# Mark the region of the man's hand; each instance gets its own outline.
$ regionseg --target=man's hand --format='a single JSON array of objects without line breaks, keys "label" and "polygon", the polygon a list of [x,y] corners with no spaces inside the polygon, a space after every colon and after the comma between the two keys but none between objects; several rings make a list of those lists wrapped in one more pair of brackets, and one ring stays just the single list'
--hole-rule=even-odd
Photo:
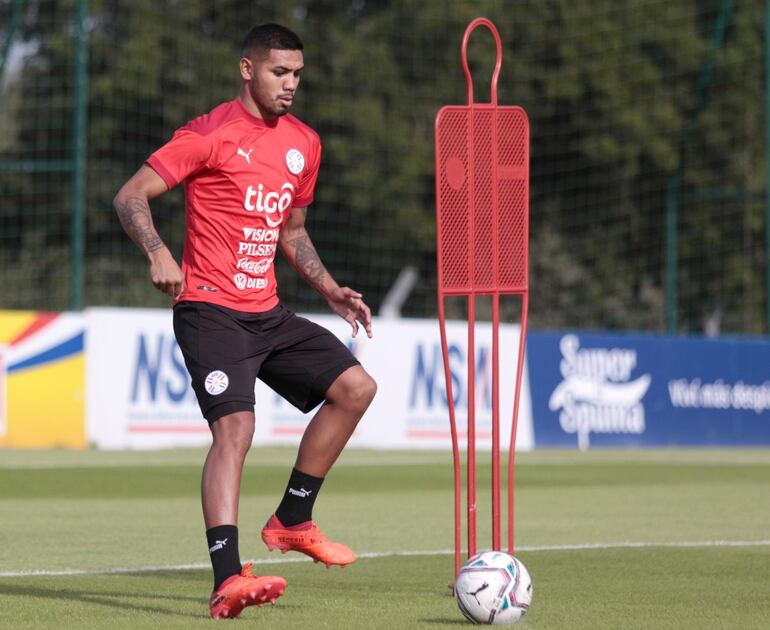
[{"label": "man's hand", "polygon": [[152,282],[155,288],[175,298],[181,294],[183,287],[184,279],[183,272],[169,251],[165,246],[153,252],[150,256],[150,274]]},{"label": "man's hand", "polygon": [[352,336],[356,338],[359,328],[359,322],[364,328],[369,338],[372,338],[371,312],[368,306],[363,302],[361,294],[347,287],[337,287],[332,290],[327,299],[331,309],[350,324],[352,328]]}]

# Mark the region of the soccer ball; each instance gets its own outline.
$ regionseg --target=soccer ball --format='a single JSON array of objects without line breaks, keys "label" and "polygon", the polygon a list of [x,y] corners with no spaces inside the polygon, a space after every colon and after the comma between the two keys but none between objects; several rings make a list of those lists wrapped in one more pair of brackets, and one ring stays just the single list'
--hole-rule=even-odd
[{"label": "soccer ball", "polygon": [[460,571],[455,581],[454,592],[460,610],[469,621],[476,624],[511,625],[517,622],[527,611],[532,599],[533,590],[532,581],[526,568],[518,559],[506,553],[495,551],[491,551],[478,554],[470,558]]}]

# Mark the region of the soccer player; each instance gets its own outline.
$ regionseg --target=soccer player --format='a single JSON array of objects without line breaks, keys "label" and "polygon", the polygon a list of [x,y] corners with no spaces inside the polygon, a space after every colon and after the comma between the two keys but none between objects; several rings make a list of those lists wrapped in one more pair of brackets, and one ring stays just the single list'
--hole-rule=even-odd
[{"label": "soccer player", "polygon": [[[297,35],[281,25],[265,24],[251,28],[242,46],[240,62],[240,95],[178,129],[121,188],[113,201],[123,228],[148,258],[153,286],[174,297],[174,329],[203,415],[208,422],[213,438],[202,473],[202,508],[215,580],[209,612],[213,618],[237,617],[245,606],[274,602],[287,585],[281,577],[256,577],[240,562],[238,546],[238,507],[241,472],[255,429],[254,384],[257,377],[305,413],[322,403],[305,430],[283,498],[261,532],[268,549],[295,550],[329,566],[351,564],[356,556],[347,546],[327,540],[312,520],[312,508],[324,479],[374,397],[377,385],[343,344],[327,330],[290,312],[279,303],[273,263],[278,248],[306,281],[325,297],[331,309],[351,324],[353,337],[361,327],[372,337],[371,314],[360,293],[337,284],[321,262],[305,227],[307,208],[313,200],[321,153],[319,136],[290,113],[303,69],[303,44]],[[184,181],[186,212],[186,235],[181,269],[153,226],[148,202]]]}]

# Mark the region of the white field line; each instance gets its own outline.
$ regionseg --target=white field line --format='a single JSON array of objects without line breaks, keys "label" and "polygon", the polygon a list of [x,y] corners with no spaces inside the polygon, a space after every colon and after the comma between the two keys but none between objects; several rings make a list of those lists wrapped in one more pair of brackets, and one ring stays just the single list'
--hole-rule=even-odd
[{"label": "white field line", "polygon": [[[661,548],[697,548],[720,547],[755,547],[770,546],[770,540],[740,541],[714,540],[710,541],[646,542],[591,543],[583,544],[525,546],[519,547],[517,551],[523,553],[559,551],[603,550],[614,549]],[[210,563],[193,563],[174,565],[149,565],[133,567],[119,567],[96,569],[31,570],[0,572],[0,578],[10,577],[103,575],[118,574],[136,574],[168,571],[201,570],[209,568]],[[359,553],[358,558],[364,559],[398,557],[453,555],[454,550],[434,550],[430,551],[374,552]],[[283,564],[301,562],[310,562],[310,558],[300,557],[254,560],[255,565]]]}]

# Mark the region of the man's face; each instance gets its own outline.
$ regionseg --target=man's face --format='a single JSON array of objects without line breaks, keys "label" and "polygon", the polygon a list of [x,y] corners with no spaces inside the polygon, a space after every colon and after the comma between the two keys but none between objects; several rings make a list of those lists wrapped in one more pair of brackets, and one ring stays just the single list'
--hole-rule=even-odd
[{"label": "man's face", "polygon": [[241,58],[241,74],[243,79],[248,82],[248,89],[254,101],[265,119],[269,119],[286,114],[292,105],[294,96],[299,84],[301,71],[304,67],[304,63],[302,51],[296,50],[281,50],[271,49],[266,57],[257,50],[250,58]]}]

